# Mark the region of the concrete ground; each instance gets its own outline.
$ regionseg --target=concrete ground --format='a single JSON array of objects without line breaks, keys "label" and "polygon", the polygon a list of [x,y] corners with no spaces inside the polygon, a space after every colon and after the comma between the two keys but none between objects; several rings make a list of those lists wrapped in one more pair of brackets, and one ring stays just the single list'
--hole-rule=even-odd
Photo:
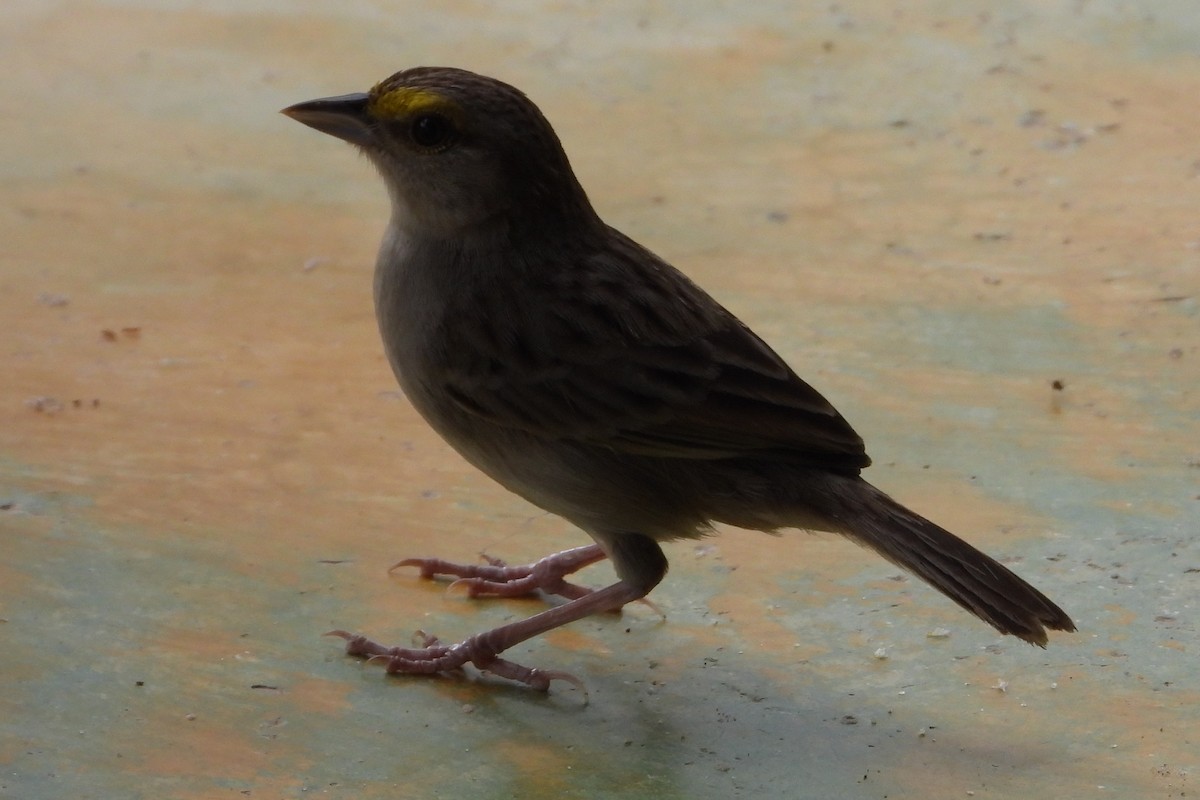
[{"label": "concrete ground", "polygon": [[[0,6],[0,191],[0,796],[16,798],[1043,798],[1172,798],[1200,792],[1200,544],[1200,114],[1195,81],[1200,25],[1193,0],[1168,1],[676,4],[295,2],[8,2]],[[642,607],[579,623],[513,650],[514,659],[579,675],[592,701],[561,685],[546,696],[470,673],[463,679],[389,678],[319,634],[346,627],[404,644],[418,626],[451,640],[539,609],[538,601],[473,602],[389,565],[408,555],[525,560],[586,541],[580,532],[509,495],[463,463],[400,398],[379,346],[370,302],[370,265],[388,210],[378,177],[351,149],[275,113],[294,101],[363,89],[402,66],[463,65],[523,87],[553,121],[604,218],[673,261],[741,316],[835,403],[868,441],[873,482],[1003,559],[1065,607],[1081,626],[1043,651],[1000,637],[918,582],[843,541],[795,532],[776,538],[739,531],[667,548],[673,570],[653,596],[667,620]],[[598,586],[611,576],[600,566],[583,577]]]}]

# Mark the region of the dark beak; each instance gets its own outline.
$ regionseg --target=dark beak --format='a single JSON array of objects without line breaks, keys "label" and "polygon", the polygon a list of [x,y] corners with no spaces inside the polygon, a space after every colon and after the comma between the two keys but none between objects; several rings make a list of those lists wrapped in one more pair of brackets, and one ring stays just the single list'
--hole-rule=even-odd
[{"label": "dark beak", "polygon": [[368,94],[356,93],[334,97],[322,98],[299,103],[283,109],[281,113],[317,130],[362,147],[369,146],[373,141],[372,121],[367,109]]}]

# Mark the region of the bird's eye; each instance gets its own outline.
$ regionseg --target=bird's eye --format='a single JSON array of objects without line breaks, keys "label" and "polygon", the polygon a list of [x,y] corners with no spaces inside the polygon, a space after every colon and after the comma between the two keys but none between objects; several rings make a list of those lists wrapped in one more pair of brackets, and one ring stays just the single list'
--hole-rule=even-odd
[{"label": "bird's eye", "polygon": [[433,150],[445,148],[451,144],[455,134],[454,124],[446,117],[436,113],[426,113],[418,116],[411,122],[410,133],[413,142],[420,147]]}]

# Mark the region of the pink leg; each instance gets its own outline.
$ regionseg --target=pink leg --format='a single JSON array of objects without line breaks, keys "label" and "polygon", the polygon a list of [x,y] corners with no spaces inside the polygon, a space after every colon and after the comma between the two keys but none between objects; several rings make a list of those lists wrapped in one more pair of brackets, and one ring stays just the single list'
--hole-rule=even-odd
[{"label": "pink leg", "polygon": [[498,654],[519,643],[586,616],[616,608],[644,597],[647,591],[620,581],[604,588],[590,592],[563,605],[551,608],[526,619],[471,636],[459,643],[447,646],[428,636],[424,636],[425,646],[417,648],[387,647],[361,636],[338,630],[328,633],[347,640],[347,654],[370,658],[387,658],[387,673],[428,674],[451,671],[470,663],[479,668],[543,691],[547,690],[552,680],[562,680],[573,684],[584,691],[586,703],[586,690],[581,681],[566,672],[533,669],[499,658]]},{"label": "pink leg", "polygon": [[409,558],[398,562],[389,571],[405,566],[419,566],[423,579],[441,575],[450,575],[458,578],[450,587],[465,586],[469,597],[516,597],[530,595],[538,590],[570,599],[577,599],[589,594],[594,590],[565,581],[563,577],[608,557],[599,545],[593,544],[556,553],[531,564],[509,567],[501,560],[484,556],[488,563],[480,565],[464,565],[433,558]]}]

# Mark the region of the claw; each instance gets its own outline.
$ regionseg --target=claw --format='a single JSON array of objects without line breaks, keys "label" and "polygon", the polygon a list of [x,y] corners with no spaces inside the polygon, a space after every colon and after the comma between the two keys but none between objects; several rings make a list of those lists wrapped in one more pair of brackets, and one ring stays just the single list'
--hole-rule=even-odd
[{"label": "claw", "polygon": [[426,579],[430,579],[434,577],[439,573],[437,568],[439,563],[437,559],[427,558],[406,558],[394,564],[388,568],[388,574],[392,574],[401,567],[416,566],[420,568],[420,576]]},{"label": "claw", "polygon": [[668,619],[667,614],[662,609],[662,608],[652,601],[644,597],[637,601],[638,602],[645,605],[659,615],[664,622]]},{"label": "claw", "polygon": [[452,594],[459,588],[465,588],[468,598],[473,596],[471,583],[472,579],[460,578],[449,583],[446,587],[444,593],[448,596]]},{"label": "claw", "polygon": [[490,566],[500,568],[504,568],[508,566],[504,560],[490,556],[486,553],[480,553],[479,557],[483,560]]},{"label": "claw", "polygon": [[414,646],[427,648],[442,645],[438,637],[428,633],[422,629],[418,629],[413,633],[411,641],[413,642]]},{"label": "claw", "polygon": [[573,685],[583,696],[583,705],[587,706],[590,702],[590,697],[586,686],[583,681],[574,675],[565,671],[528,668],[504,659],[497,658],[482,671],[523,683],[537,691],[548,692],[552,681],[559,680]]}]

